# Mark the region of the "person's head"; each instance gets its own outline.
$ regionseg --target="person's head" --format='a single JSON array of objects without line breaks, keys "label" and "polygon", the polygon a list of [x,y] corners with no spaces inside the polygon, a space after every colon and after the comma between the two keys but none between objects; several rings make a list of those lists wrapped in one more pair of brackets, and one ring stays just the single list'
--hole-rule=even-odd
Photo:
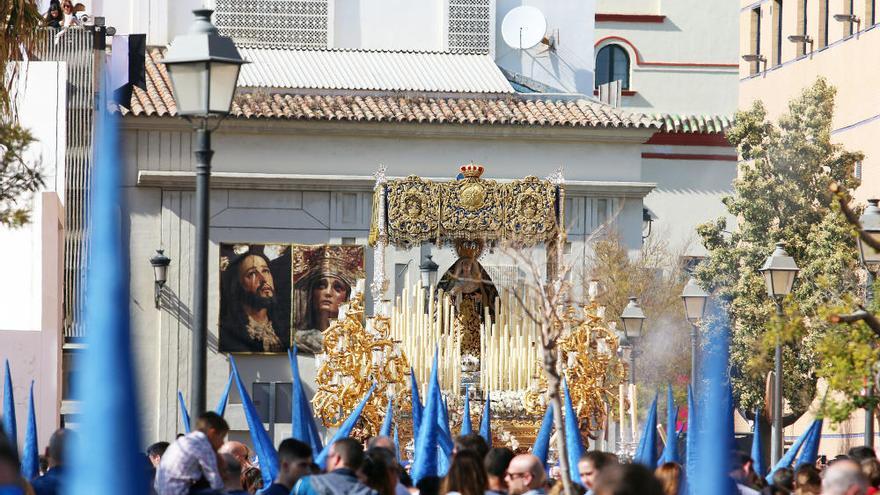
[{"label": "person's head", "polygon": [[617,457],[601,451],[589,451],[582,456],[578,462],[578,470],[580,479],[580,483],[588,489],[593,489],[598,473],[608,465],[617,464]]},{"label": "person's head", "polygon": [[364,459],[358,474],[362,482],[377,492],[378,495],[393,495],[398,481],[397,470],[397,465],[394,453],[390,450],[382,447],[376,447],[368,449],[364,456]]},{"label": "person's head", "polygon": [[876,488],[880,486],[880,460],[874,457],[863,459],[860,463],[861,469],[869,485]]},{"label": "person's head", "polygon": [[152,444],[147,448],[146,453],[153,467],[158,467],[162,456],[167,449],[170,443],[164,441],[160,441]]},{"label": "person's head", "polygon": [[243,490],[242,483],[242,467],[239,461],[232,454],[226,453],[219,454],[223,461],[219,467],[221,468],[221,477],[224,482],[224,486],[227,491],[238,490]]},{"label": "person's head", "polygon": [[20,478],[20,474],[21,466],[18,452],[14,445],[9,441],[7,436],[0,429],[0,486],[17,484]]},{"label": "person's head", "polygon": [[371,438],[367,444],[368,449],[379,448],[387,449],[393,453],[397,452],[396,451],[393,439],[387,436],[380,435]]},{"label": "person's head", "polygon": [[595,495],[662,495],[663,491],[660,483],[650,470],[639,464],[619,464],[606,467],[600,471],[593,491]]},{"label": "person's head", "polygon": [[749,454],[741,451],[735,451],[730,454],[730,469],[729,474],[734,480],[741,483],[747,481],[752,470],[753,462]]},{"label": "person's head", "polygon": [[877,458],[876,454],[873,448],[866,446],[857,446],[849,449],[847,453],[848,457],[854,461],[860,463],[866,459]]},{"label": "person's head", "polygon": [[787,467],[779,468],[773,473],[772,480],[772,485],[777,488],[783,488],[789,491],[793,490],[794,486],[794,473],[792,469]]},{"label": "person's head", "polygon": [[537,457],[531,454],[521,454],[514,457],[509,464],[505,479],[510,495],[520,495],[530,490],[541,487],[546,483],[546,478],[543,465]]},{"label": "person's head", "polygon": [[247,445],[241,442],[235,441],[226,441],[217,452],[221,454],[229,454],[236,458],[241,465],[243,469],[251,466],[250,458],[251,452]]},{"label": "person's head", "polygon": [[205,434],[209,441],[215,451],[219,449],[223,444],[226,436],[229,430],[228,424],[224,418],[212,411],[201,413],[196,422],[196,430],[200,431]]},{"label": "person's head", "polygon": [[490,450],[485,439],[477,433],[470,433],[456,437],[454,444],[453,453],[469,450],[477,454],[480,459],[484,459]]},{"label": "person's head", "polygon": [[488,487],[488,481],[483,460],[476,452],[469,450],[462,450],[457,452],[453,455],[451,464],[449,469],[441,484],[441,493],[457,492],[463,495],[482,495]]},{"label": "person's head", "polygon": [[857,463],[848,459],[834,461],[826,470],[822,482],[822,495],[865,495],[867,488],[867,482],[861,470],[861,466]]},{"label": "person's head", "polygon": [[252,466],[245,469],[241,476],[241,481],[242,489],[246,490],[250,494],[255,494],[257,490],[263,489],[263,483],[261,471],[256,466]]},{"label": "person's head", "polygon": [[490,450],[484,459],[484,464],[487,474],[488,481],[490,489],[498,491],[507,491],[507,486],[505,479],[505,475],[511,461],[515,455],[511,449],[504,447],[497,447]]},{"label": "person's head", "polygon": [[672,462],[668,462],[663,464],[656,469],[654,474],[661,483],[663,495],[678,495],[679,491],[679,487],[681,482],[682,468],[678,463]]},{"label": "person's head", "polygon": [[276,481],[291,490],[298,479],[311,473],[312,451],[311,447],[303,442],[292,438],[289,438],[281,442],[278,449],[279,471]]},{"label": "person's head", "polygon": [[821,493],[821,479],[818,470],[812,465],[806,464],[801,466],[796,470],[794,478],[794,487],[800,495],[817,495]]},{"label": "person's head", "polygon": [[49,466],[50,468],[63,465],[65,462],[65,455],[73,435],[72,431],[64,428],[60,428],[54,432],[50,438],[47,453],[49,460]]},{"label": "person's head", "polygon": [[69,15],[74,13],[74,6],[72,0],[62,0],[62,4],[61,5],[63,13]]},{"label": "person's head", "polygon": [[49,5],[46,18],[50,20],[62,18],[62,12],[60,4],[58,0],[52,0]]},{"label": "person's head", "polygon": [[343,438],[333,443],[328,454],[326,467],[328,472],[343,468],[347,468],[356,471],[362,466],[364,456],[363,449],[360,443],[351,438]]},{"label": "person's head", "polygon": [[441,478],[434,476],[426,476],[417,482],[416,485],[419,495],[440,495],[440,490]]}]

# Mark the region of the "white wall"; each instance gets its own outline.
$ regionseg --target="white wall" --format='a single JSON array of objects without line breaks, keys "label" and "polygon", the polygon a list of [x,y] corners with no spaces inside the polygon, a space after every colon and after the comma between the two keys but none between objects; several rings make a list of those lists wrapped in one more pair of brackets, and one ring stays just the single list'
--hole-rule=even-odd
[{"label": "white wall", "polygon": [[[496,17],[495,53],[497,64],[509,71],[526,76],[561,92],[581,93],[587,95],[592,94],[594,58],[592,48],[594,41],[594,22],[595,0],[571,1],[545,0],[497,0]],[[521,5],[528,5],[538,8],[546,18],[548,35],[558,32],[560,40],[556,50],[548,51],[546,45],[541,44],[531,49],[521,50],[506,46],[501,33],[501,25],[506,14],[511,10]]]},{"label": "white wall", "polygon": [[27,416],[27,405],[30,382],[35,381],[35,404],[41,446],[47,445],[49,434],[57,427],[60,402],[61,302],[61,277],[65,134],[66,124],[66,64],[51,62],[33,62],[19,65],[20,75],[14,86],[13,95],[20,124],[31,132],[36,141],[27,151],[25,159],[32,164],[39,164],[45,178],[45,187],[35,195],[21,197],[21,204],[31,207],[31,222],[18,229],[0,228],[0,254],[11,261],[4,269],[5,278],[10,282],[0,288],[0,359],[9,359],[12,371],[19,439],[23,439]]},{"label": "white wall", "polygon": [[417,50],[440,51],[444,49],[443,42],[445,29],[444,10],[445,2],[441,0],[333,0],[333,48],[397,50]]}]

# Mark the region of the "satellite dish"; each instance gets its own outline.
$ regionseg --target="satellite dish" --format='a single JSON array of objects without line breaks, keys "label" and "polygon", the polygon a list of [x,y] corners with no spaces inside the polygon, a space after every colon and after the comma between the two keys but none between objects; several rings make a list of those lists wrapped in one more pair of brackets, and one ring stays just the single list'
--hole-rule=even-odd
[{"label": "satellite dish", "polygon": [[540,10],[531,6],[520,6],[513,9],[506,14],[502,22],[501,29],[503,39],[506,44],[512,48],[517,49],[528,49],[537,45],[544,38],[547,26],[546,19]]}]

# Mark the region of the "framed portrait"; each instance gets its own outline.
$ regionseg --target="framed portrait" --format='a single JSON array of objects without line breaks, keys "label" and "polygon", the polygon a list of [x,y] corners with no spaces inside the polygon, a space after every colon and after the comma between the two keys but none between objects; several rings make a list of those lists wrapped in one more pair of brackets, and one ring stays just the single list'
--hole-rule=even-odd
[{"label": "framed portrait", "polygon": [[221,243],[220,251],[219,351],[231,353],[284,353],[291,345],[291,247],[285,244]]},{"label": "framed portrait", "polygon": [[294,341],[301,351],[316,354],[322,351],[322,341],[321,332],[330,326],[330,321],[339,317],[339,308],[349,300],[356,285],[357,280],[365,278],[364,246],[352,245],[292,245],[291,250],[292,263],[293,315]]}]

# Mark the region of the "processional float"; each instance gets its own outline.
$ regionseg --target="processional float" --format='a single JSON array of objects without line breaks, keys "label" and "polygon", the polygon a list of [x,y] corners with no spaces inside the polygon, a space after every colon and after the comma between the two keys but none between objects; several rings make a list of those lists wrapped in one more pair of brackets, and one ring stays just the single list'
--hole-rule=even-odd
[{"label": "processional float", "polygon": [[[355,435],[365,437],[377,435],[390,399],[397,418],[408,418],[411,410],[410,368],[421,385],[427,382],[435,349],[439,356],[439,380],[446,399],[453,431],[458,431],[466,392],[472,403],[491,397],[492,422],[497,443],[524,448],[532,444],[546,407],[540,323],[529,318],[541,304],[523,284],[496,284],[480,262],[481,256],[492,250],[545,250],[548,280],[563,257],[565,188],[561,171],[544,180],[532,176],[503,182],[481,178],[485,167],[468,163],[455,181],[433,181],[412,175],[402,179],[387,179],[382,168],[377,172],[369,243],[374,253],[371,293],[376,314],[364,317],[364,284],[360,284],[346,310],[323,334],[325,353],[318,356],[317,392],[313,400],[316,413],[327,427],[338,427],[375,383],[376,388],[364,410]],[[566,377],[583,435],[598,439],[617,410],[622,419],[626,407],[622,382],[627,370],[617,354],[618,337],[604,320],[604,309],[596,303],[596,285],[592,285],[586,303],[571,302],[564,310],[562,337],[558,344],[560,374]],[[387,248],[412,249],[426,242],[455,250],[458,258],[435,286],[424,288],[416,282],[393,301],[384,299],[388,286],[385,261]],[[411,438],[411,421],[399,421],[402,441]]]}]

